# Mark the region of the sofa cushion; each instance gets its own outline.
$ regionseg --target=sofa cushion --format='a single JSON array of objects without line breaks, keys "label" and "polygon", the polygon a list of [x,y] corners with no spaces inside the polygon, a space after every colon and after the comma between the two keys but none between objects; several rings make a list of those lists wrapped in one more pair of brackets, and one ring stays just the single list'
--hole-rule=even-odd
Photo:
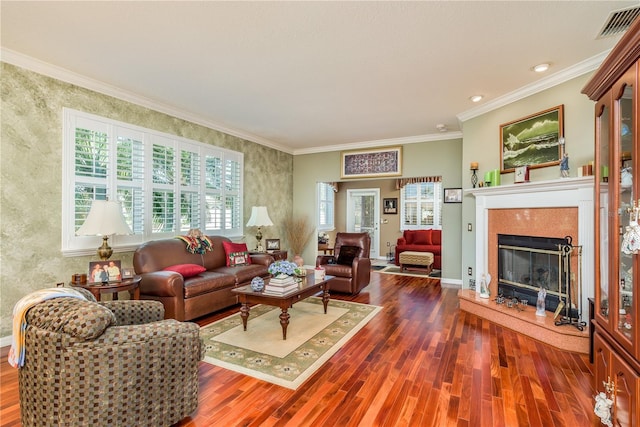
[{"label": "sofa cushion", "polygon": [[181,274],[185,278],[189,278],[197,275],[206,271],[206,268],[200,265],[194,264],[177,264],[164,268],[163,271],[172,271]]},{"label": "sofa cushion", "polygon": [[431,237],[431,244],[437,246],[441,245],[441,234],[442,232],[443,231],[434,229],[432,232]]},{"label": "sofa cushion", "polygon": [[432,231],[433,230],[430,229],[426,230],[415,230],[413,234],[413,240],[411,244],[420,245],[431,245],[432,243]]},{"label": "sofa cushion", "polygon": [[220,267],[214,271],[228,275],[234,279],[236,285],[247,284],[256,276],[265,277],[269,276],[268,270],[268,266],[259,264],[250,264],[252,265],[233,267]]},{"label": "sofa cushion", "polygon": [[223,273],[207,271],[201,274],[185,280],[184,285],[184,298],[190,298],[225,288],[231,288],[235,286],[236,282],[234,277]]},{"label": "sofa cushion", "polygon": [[337,260],[337,264],[351,266],[355,257],[357,256],[361,248],[356,246],[341,246],[339,252]]},{"label": "sofa cushion", "polygon": [[[251,259],[248,255],[248,251],[246,243],[236,243],[225,241],[223,241],[223,246],[225,251],[226,257],[226,266],[245,265],[251,264]],[[246,253],[246,255],[242,253]]]}]

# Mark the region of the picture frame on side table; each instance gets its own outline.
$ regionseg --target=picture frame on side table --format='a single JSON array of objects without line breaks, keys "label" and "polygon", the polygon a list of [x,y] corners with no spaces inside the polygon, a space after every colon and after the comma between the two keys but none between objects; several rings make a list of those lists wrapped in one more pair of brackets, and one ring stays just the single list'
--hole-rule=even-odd
[{"label": "picture frame on side table", "polygon": [[122,278],[125,279],[133,278],[135,274],[135,272],[134,268],[122,268]]},{"label": "picture frame on side table", "polygon": [[280,239],[265,239],[266,250],[269,251],[275,251],[280,250]]},{"label": "picture frame on side table", "polygon": [[445,188],[444,191],[444,203],[462,203],[462,188]]},{"label": "picture frame on side table", "polygon": [[89,263],[89,267],[88,282],[97,283],[103,283],[113,281],[119,281],[122,279],[121,266],[121,260],[105,260],[103,261],[95,261]]},{"label": "picture frame on side table", "polygon": [[514,172],[517,167],[526,165],[530,169],[559,165],[562,157],[562,146],[560,142],[564,138],[563,104],[511,122],[500,124],[500,143],[501,173]]},{"label": "picture frame on side table", "polygon": [[367,178],[397,176],[402,175],[402,146],[366,150],[350,151],[345,151],[341,153],[341,178]]}]

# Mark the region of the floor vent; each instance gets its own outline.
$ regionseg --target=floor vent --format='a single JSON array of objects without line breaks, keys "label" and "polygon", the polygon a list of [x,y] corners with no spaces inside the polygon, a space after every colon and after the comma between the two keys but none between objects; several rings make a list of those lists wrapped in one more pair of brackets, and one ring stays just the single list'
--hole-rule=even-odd
[{"label": "floor vent", "polygon": [[620,34],[626,31],[633,22],[640,14],[640,5],[614,11],[612,11],[609,15],[606,21],[596,39],[600,39],[609,37]]}]

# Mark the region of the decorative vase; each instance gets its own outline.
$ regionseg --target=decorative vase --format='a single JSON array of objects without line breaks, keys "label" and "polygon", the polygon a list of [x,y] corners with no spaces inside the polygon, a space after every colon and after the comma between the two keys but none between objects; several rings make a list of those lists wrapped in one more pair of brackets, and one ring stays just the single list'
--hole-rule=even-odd
[{"label": "decorative vase", "polygon": [[300,267],[304,265],[304,261],[302,257],[298,254],[295,254],[293,258],[293,262],[298,266]]},{"label": "decorative vase", "polygon": [[250,283],[251,289],[255,292],[261,292],[264,288],[265,284],[263,279],[260,277],[254,277],[251,281],[251,285]]}]

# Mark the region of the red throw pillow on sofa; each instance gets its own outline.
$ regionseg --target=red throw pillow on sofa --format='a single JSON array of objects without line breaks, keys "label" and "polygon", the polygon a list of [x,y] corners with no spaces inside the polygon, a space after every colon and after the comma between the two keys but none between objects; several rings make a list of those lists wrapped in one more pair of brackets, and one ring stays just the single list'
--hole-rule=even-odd
[{"label": "red throw pillow on sofa", "polygon": [[247,265],[251,264],[251,259],[248,253],[246,243],[235,243],[231,242],[223,241],[223,246],[225,250],[226,258],[226,265],[228,266]]},{"label": "red throw pillow on sofa", "polygon": [[415,230],[413,237],[413,244],[418,245],[431,245],[432,243],[432,231],[433,230],[430,229],[426,230]]},{"label": "red throw pillow on sofa", "polygon": [[163,271],[171,271],[176,272],[180,274],[185,278],[187,278],[195,276],[206,271],[206,268],[200,265],[194,264],[177,264],[179,265],[174,265],[164,268]]}]

